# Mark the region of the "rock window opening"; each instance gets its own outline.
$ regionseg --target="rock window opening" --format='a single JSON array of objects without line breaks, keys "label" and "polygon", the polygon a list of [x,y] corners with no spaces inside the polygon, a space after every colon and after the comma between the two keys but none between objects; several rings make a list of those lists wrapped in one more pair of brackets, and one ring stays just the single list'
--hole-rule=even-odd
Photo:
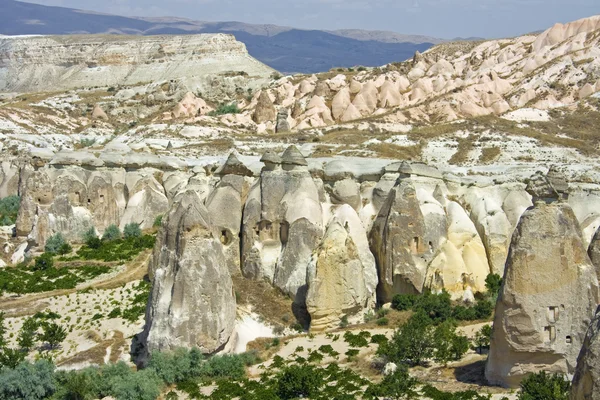
[{"label": "rock window opening", "polygon": [[411,251],[413,254],[417,254],[419,251],[419,237],[414,237],[411,241],[410,247]]},{"label": "rock window opening", "polygon": [[104,195],[100,195],[99,197],[99,201],[100,203],[104,203]]},{"label": "rock window opening", "polygon": [[288,240],[289,232],[289,224],[287,221],[283,221],[280,225],[280,240],[282,244],[286,244]]},{"label": "rock window opening", "polygon": [[566,336],[566,343],[568,344],[572,344],[572,337],[570,336]]},{"label": "rock window opening", "polygon": [[232,236],[230,232],[226,229],[222,229],[224,230],[221,230],[220,240],[223,245],[228,245],[230,244],[232,240]]},{"label": "rock window opening", "polygon": [[552,323],[556,322],[558,318],[558,307],[548,307],[548,321]]},{"label": "rock window opening", "polygon": [[428,243],[429,247],[429,251],[432,252],[434,251],[433,244],[431,241]]},{"label": "rock window opening", "polygon": [[544,328],[545,340],[547,342],[551,342],[555,340],[556,338],[556,331],[554,326],[548,326]]}]

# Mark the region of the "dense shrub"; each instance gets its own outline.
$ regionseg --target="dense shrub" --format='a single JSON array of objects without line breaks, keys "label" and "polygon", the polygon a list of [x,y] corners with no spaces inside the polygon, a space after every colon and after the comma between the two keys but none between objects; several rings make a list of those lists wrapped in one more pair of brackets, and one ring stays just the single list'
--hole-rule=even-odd
[{"label": "dense shrub", "polygon": [[105,230],[102,236],[102,240],[105,241],[113,241],[121,238],[121,232],[118,227],[114,224],[110,224]]},{"label": "dense shrub", "polygon": [[151,235],[144,235],[140,237],[124,239],[120,239],[109,241],[99,241],[98,246],[90,246],[89,243],[81,247],[77,252],[76,258],[86,260],[100,260],[108,262],[113,261],[129,261],[139,254],[142,250],[153,248],[155,241],[155,237]]},{"label": "dense shrub", "polygon": [[59,252],[66,243],[65,239],[62,234],[59,232],[49,237],[47,241],[44,249],[46,253],[56,254],[60,253]]},{"label": "dense shrub", "polygon": [[489,349],[491,339],[492,327],[489,325],[485,325],[476,333],[473,345],[475,350],[476,350],[481,354],[484,349]]},{"label": "dense shrub", "polygon": [[415,304],[417,300],[417,295],[411,294],[398,294],[393,297],[392,302],[392,308],[399,311],[404,311],[412,309]]},{"label": "dense shrub", "polygon": [[52,254],[48,253],[43,253],[42,255],[36,258],[35,263],[33,269],[35,271],[45,271],[53,268],[54,263]]},{"label": "dense shrub", "polygon": [[59,347],[62,342],[66,339],[67,333],[65,328],[55,323],[44,323],[42,325],[43,331],[39,338],[41,341],[47,345],[49,349],[53,350]]},{"label": "dense shrub", "polygon": [[15,195],[9,196],[0,200],[0,225],[7,226],[15,224],[20,204],[20,197]]},{"label": "dense shrub", "polygon": [[231,103],[233,104],[220,104],[215,110],[210,112],[208,115],[211,116],[218,116],[228,114],[237,114],[241,112],[241,111],[235,103]]},{"label": "dense shrub", "polygon": [[142,233],[141,229],[139,224],[135,223],[128,223],[130,224],[126,224],[123,231],[125,239],[133,238],[137,238],[141,237]]},{"label": "dense shrub", "polygon": [[30,400],[46,399],[53,395],[56,390],[56,381],[54,375],[54,366],[51,362],[42,359],[32,364],[28,362],[23,362],[13,369],[3,370],[0,376],[0,400],[13,400],[17,399]]},{"label": "dense shrub", "polygon": [[383,380],[378,384],[374,384],[370,385],[366,392],[367,398],[404,399],[408,399],[419,398],[416,389],[418,382],[417,380],[409,375],[407,366],[399,365],[394,373],[385,376]]},{"label": "dense shrub", "polygon": [[559,400],[568,400],[571,384],[564,376],[557,374],[549,374],[543,371],[539,372],[539,373],[530,375],[521,382],[521,390],[518,396],[518,400],[544,400],[548,399]]},{"label": "dense shrub", "polygon": [[163,215],[158,215],[155,219],[153,223],[153,227],[160,227],[162,225]]},{"label": "dense shrub", "polygon": [[485,281],[485,285],[488,292],[488,295],[494,299],[497,298],[501,288],[502,282],[503,281],[501,276],[500,275],[491,273],[486,277]]}]

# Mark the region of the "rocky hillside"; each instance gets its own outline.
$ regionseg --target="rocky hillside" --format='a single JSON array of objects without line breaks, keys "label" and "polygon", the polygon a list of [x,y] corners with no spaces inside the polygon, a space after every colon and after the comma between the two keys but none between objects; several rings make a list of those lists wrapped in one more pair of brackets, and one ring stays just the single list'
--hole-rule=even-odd
[{"label": "rocky hillside", "polygon": [[0,92],[57,91],[86,87],[130,85],[166,80],[181,79],[196,90],[206,90],[210,85],[209,78],[222,73],[237,74],[261,78],[267,77],[274,71],[248,55],[245,46],[230,35],[213,35],[140,37],[136,36],[73,36],[0,38]]}]

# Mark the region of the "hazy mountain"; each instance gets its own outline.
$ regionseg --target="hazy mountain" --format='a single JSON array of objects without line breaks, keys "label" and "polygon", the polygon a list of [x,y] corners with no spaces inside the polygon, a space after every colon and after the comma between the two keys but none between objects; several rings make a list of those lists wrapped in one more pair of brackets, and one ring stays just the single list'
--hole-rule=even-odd
[{"label": "hazy mountain", "polygon": [[53,35],[91,33],[136,34],[144,35],[163,34],[228,33],[235,35],[237,39],[245,43],[250,54],[270,66],[282,72],[301,72],[308,73],[324,71],[334,67],[349,67],[358,65],[376,66],[395,61],[402,61],[412,56],[416,50],[423,51],[443,40],[434,38],[381,31],[347,30],[330,31],[304,30],[273,25],[256,25],[239,22],[204,22],[172,17],[156,18],[125,17],[60,7],[53,7],[10,0],[0,0],[0,35],[19,35],[32,34]]}]

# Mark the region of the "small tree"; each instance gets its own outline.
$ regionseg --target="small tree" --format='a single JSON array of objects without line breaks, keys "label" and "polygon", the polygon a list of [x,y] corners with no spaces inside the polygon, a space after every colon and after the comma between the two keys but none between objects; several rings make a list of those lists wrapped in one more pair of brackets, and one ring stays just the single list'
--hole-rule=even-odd
[{"label": "small tree", "polygon": [[88,247],[93,249],[97,249],[101,246],[101,242],[96,233],[96,231],[94,227],[90,227],[88,230],[83,233],[82,238],[84,242]]},{"label": "small tree", "polygon": [[454,322],[449,320],[442,323],[436,327],[433,335],[434,341],[434,359],[438,362],[442,363],[445,365],[450,361],[459,360],[467,351],[469,347],[469,342],[467,338],[456,333],[456,326]]},{"label": "small tree", "polygon": [[21,350],[28,352],[32,348],[33,348],[37,338],[37,331],[39,327],[38,321],[35,318],[31,317],[24,321],[23,326],[22,326],[17,339],[17,342]]},{"label": "small tree", "polygon": [[397,368],[395,372],[384,377],[384,379],[378,384],[371,384],[367,389],[366,394],[368,398],[405,399],[414,399],[419,397],[416,387],[418,383],[417,379],[409,376],[407,366],[401,364]]},{"label": "small tree", "polygon": [[0,349],[0,367],[4,367],[12,369],[16,368],[26,357],[27,353],[20,350],[6,347]]},{"label": "small tree", "polygon": [[501,288],[502,282],[503,281],[500,275],[492,273],[487,275],[485,280],[485,284],[488,294],[491,298],[496,299],[498,295]]},{"label": "small tree", "polygon": [[558,400],[568,400],[571,384],[564,376],[557,374],[548,374],[544,371],[538,372],[540,373],[530,375],[521,382],[521,390],[518,396],[518,400],[545,400],[549,399]]},{"label": "small tree", "polygon": [[59,232],[49,237],[46,242],[45,249],[44,249],[46,253],[58,254],[62,247],[62,246],[66,244],[65,237],[64,239],[63,235]]},{"label": "small tree", "polygon": [[40,337],[40,340],[48,345],[49,349],[53,350],[59,347],[62,342],[66,339],[67,335],[65,328],[55,323],[47,323],[43,325],[43,332]]},{"label": "small tree", "polygon": [[386,357],[389,361],[397,363],[407,362],[413,365],[422,365],[425,361],[433,356],[435,347],[433,322],[424,311],[419,311],[410,317],[406,324],[396,331],[390,341],[381,345],[378,349],[377,354]]},{"label": "small tree", "polygon": [[139,224],[135,223],[130,223],[125,225],[124,230],[124,236],[126,239],[131,238],[137,238],[141,236],[142,232]]},{"label": "small tree", "polygon": [[51,398],[56,390],[56,383],[54,375],[54,365],[50,362],[46,360],[40,360],[32,364],[24,361],[15,368],[0,374],[0,399],[16,399],[39,400]]},{"label": "small tree", "polygon": [[43,253],[42,255],[36,258],[35,263],[33,269],[37,271],[44,271],[53,268],[53,258],[52,254],[48,253]]},{"label": "small tree", "polygon": [[102,236],[102,240],[107,241],[113,241],[121,238],[121,232],[118,227],[114,224],[110,224],[105,230]]},{"label": "small tree", "polygon": [[482,354],[483,349],[489,349],[491,339],[492,327],[489,325],[485,325],[476,333],[474,341],[474,346],[478,353]]}]

